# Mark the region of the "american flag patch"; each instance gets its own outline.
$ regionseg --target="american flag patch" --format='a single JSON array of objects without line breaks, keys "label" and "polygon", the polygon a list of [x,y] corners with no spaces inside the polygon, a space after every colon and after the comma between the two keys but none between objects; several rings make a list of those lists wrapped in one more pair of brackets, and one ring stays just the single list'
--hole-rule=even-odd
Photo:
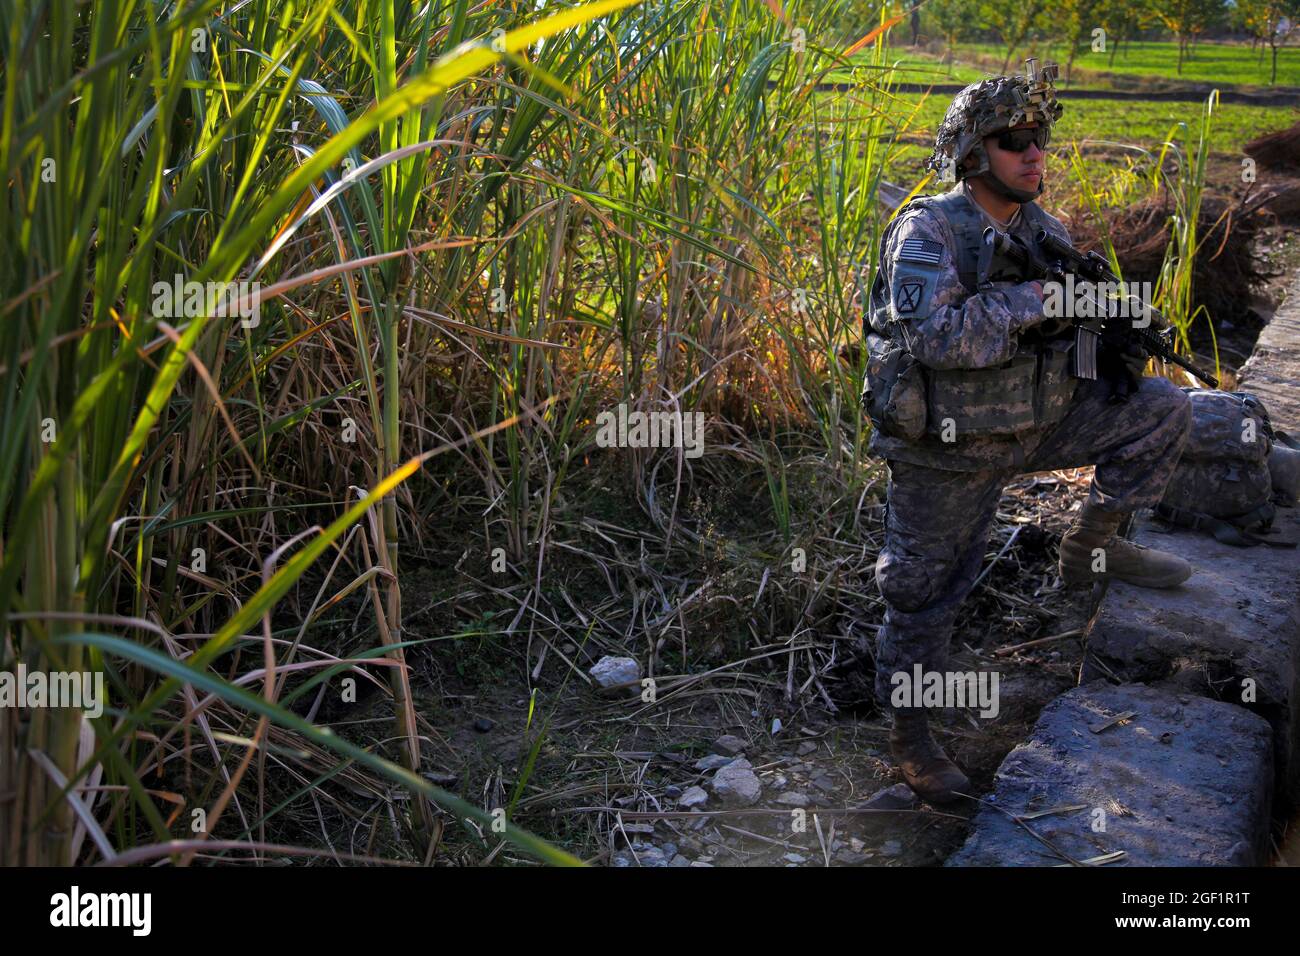
[{"label": "american flag patch", "polygon": [[899,260],[937,266],[944,248],[941,243],[929,239],[919,238],[908,238],[903,241],[899,254]]}]

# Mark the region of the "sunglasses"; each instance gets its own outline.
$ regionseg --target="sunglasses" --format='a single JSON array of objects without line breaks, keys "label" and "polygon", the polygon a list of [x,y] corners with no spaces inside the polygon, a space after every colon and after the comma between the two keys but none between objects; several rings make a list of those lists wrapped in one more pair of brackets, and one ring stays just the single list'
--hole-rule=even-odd
[{"label": "sunglasses", "polygon": [[1031,143],[1036,144],[1040,150],[1045,150],[1050,141],[1051,129],[1043,125],[1035,128],[1026,128],[1002,131],[997,138],[997,145],[1002,150],[1015,153],[1021,153],[1027,150]]}]

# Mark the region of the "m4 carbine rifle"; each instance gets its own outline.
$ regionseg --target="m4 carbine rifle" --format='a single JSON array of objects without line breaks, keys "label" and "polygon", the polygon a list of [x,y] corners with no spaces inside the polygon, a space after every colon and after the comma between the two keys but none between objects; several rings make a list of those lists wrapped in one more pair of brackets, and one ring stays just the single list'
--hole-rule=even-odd
[{"label": "m4 carbine rifle", "polygon": [[[1122,354],[1135,344],[1144,354],[1181,367],[1212,388],[1220,386],[1218,379],[1176,353],[1173,344],[1173,329],[1157,310],[1135,297],[1128,297],[1127,305],[1136,302],[1143,321],[1139,324],[1132,318],[1117,318],[1112,315],[1111,302],[1092,296],[1091,317],[1074,317],[1075,341],[1071,372],[1077,378],[1096,379],[1098,372],[1097,358],[1099,345],[1111,345]],[[1120,285],[1121,280],[1110,268],[1107,259],[1094,251],[1085,255],[1057,237],[1043,230],[1037,232],[1033,249],[1016,237],[990,226],[984,230],[981,258],[987,264],[994,252],[1000,253],[1020,265],[1030,279],[1047,280],[1064,283],[1069,274],[1088,282]]]}]

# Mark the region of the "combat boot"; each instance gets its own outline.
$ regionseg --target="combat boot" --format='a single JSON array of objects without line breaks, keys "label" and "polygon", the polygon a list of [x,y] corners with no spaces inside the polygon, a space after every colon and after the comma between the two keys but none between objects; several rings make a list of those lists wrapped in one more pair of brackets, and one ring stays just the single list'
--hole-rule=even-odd
[{"label": "combat boot", "polygon": [[1180,557],[1130,542],[1116,533],[1126,514],[1106,511],[1086,502],[1078,518],[1063,537],[1060,548],[1059,574],[1066,585],[1083,585],[1114,578],[1140,587],[1167,588],[1179,585],[1192,574],[1192,566]]},{"label": "combat boot", "polygon": [[948,757],[931,735],[927,713],[917,710],[896,709],[889,739],[893,755],[902,772],[905,782],[923,800],[936,803],[950,802],[971,791],[971,781]]}]

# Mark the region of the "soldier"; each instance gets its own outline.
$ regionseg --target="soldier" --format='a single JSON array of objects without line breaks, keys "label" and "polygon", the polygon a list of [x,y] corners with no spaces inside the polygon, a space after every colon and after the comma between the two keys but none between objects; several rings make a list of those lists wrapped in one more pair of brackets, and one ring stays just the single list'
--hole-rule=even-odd
[{"label": "soldier", "polygon": [[1159,502],[1189,429],[1190,411],[1186,394],[1165,378],[1142,377],[1146,357],[1102,351],[1096,380],[1072,377],[1069,358],[1075,341],[1068,321],[1045,317],[1043,284],[1027,280],[983,239],[989,224],[1031,243],[1038,229],[1070,239],[1063,225],[1035,204],[1044,187],[1045,149],[1061,110],[1052,85],[1056,67],[1037,68],[1031,59],[1027,76],[996,77],[962,89],[948,109],[928,164],[957,182],[947,194],[910,201],[886,227],[869,309],[867,407],[874,424],[870,449],[889,462],[885,542],[875,574],[887,609],[877,645],[876,697],[892,714],[891,747],[908,785],[924,799],[944,803],[970,791],[970,782],[933,739],[925,711],[894,689],[904,685],[895,676],[944,671],[953,618],[978,575],[1001,490],[1016,474],[1095,464],[1095,475],[1082,510],[1060,544],[1059,573],[1067,586],[1112,578],[1147,587],[1175,587],[1189,576],[1192,568],[1180,558],[1131,543],[1116,533],[1126,515]]}]

